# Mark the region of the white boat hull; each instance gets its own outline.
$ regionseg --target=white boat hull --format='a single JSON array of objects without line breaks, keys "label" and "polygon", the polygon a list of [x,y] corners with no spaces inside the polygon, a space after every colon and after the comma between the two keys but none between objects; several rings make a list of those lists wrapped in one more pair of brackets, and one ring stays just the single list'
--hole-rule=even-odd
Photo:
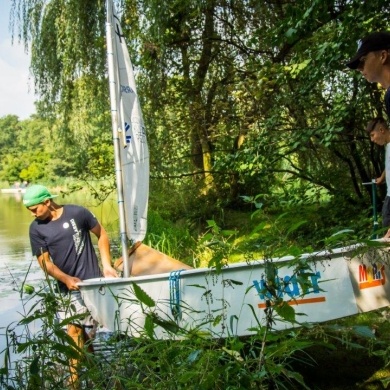
[{"label": "white boat hull", "polygon": [[[255,333],[259,326],[265,324],[265,306],[267,298],[264,287],[265,269],[264,260],[247,263],[230,264],[219,273],[207,268],[182,271],[178,275],[174,273],[126,278],[106,278],[86,280],[79,284],[83,298],[93,317],[101,324],[111,330],[118,330],[137,336],[151,332],[149,319],[152,317],[169,321],[188,331],[200,331],[209,333],[211,337],[243,336]],[[338,248],[334,251],[300,256],[310,261],[312,273],[308,277],[312,286],[304,293],[291,265],[292,256],[272,260],[277,268],[277,280],[285,287],[279,290],[278,295],[295,309],[297,323],[310,322],[321,322],[348,316],[384,307],[390,304],[390,255],[386,249],[370,249],[363,255],[355,254],[362,246]],[[153,332],[156,338],[171,338],[176,337],[160,325],[155,325]],[[136,295],[139,290],[134,284],[142,289],[155,303],[151,302],[149,307],[137,299]],[[274,329],[282,329],[292,327],[292,323],[277,320]]]}]

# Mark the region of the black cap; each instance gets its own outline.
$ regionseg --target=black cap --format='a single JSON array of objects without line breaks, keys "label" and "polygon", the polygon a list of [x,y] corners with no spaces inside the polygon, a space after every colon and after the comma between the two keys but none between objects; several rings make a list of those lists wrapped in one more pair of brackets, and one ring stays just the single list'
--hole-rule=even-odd
[{"label": "black cap", "polygon": [[380,50],[389,49],[390,47],[390,32],[375,32],[358,41],[358,50],[354,57],[353,56],[346,65],[351,69],[357,69],[361,57],[371,52]]}]

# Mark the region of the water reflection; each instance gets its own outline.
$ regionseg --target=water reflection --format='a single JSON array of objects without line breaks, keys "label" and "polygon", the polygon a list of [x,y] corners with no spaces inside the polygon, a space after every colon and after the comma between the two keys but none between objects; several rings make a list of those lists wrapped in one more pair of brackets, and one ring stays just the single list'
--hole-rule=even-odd
[{"label": "water reflection", "polygon": [[[1,285],[0,290],[0,298],[2,303],[0,306],[0,313],[10,307],[10,305],[14,304],[13,299],[17,298],[17,293],[25,277],[27,269],[31,268],[31,275],[37,272],[37,264],[33,264],[28,235],[28,227],[31,221],[31,216],[26,210],[22,203],[20,194],[1,194],[0,199],[0,278]],[[9,295],[11,299],[3,299]]]}]

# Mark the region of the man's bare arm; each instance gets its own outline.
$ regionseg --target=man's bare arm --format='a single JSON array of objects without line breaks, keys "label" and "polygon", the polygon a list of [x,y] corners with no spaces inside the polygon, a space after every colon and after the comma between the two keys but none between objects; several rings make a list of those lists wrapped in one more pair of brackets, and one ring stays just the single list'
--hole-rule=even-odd
[{"label": "man's bare arm", "polygon": [[69,290],[78,290],[79,288],[76,284],[81,281],[79,278],[70,276],[59,269],[51,260],[48,252],[44,252],[37,257],[40,267],[44,270],[45,274],[46,274],[65,284]]},{"label": "man's bare arm", "polygon": [[113,268],[111,263],[110,244],[108,235],[106,231],[103,226],[98,223],[91,231],[98,239],[98,246],[100,254],[103,269],[103,273],[105,277],[118,277],[117,271]]}]

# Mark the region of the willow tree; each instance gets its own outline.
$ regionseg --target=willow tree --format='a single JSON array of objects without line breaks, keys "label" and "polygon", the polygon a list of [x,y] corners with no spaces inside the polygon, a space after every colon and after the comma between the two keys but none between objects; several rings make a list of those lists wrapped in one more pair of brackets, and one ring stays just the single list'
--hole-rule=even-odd
[{"label": "willow tree", "polygon": [[[115,3],[122,14],[122,25],[139,78],[152,158],[152,176],[181,177],[191,175],[199,193],[216,192],[219,199],[236,199],[240,195],[272,192],[289,198],[299,182],[304,194],[307,189],[341,196],[353,200],[364,197],[360,183],[368,179],[380,169],[381,160],[364,135],[364,123],[373,115],[381,113],[381,93],[376,86],[369,85],[357,75],[346,71],[343,64],[356,49],[356,40],[371,30],[385,29],[389,11],[385,0],[302,0],[294,2],[281,0],[266,1],[186,0],[167,1],[147,0],[128,0]],[[14,0],[13,14],[21,21],[19,34],[26,44],[31,43],[32,69],[38,92],[42,100],[43,111],[59,119],[65,134],[76,134],[85,146],[92,137],[99,138],[95,130],[106,131],[108,103],[104,40],[105,3],[101,0]]]},{"label": "willow tree", "polygon": [[268,93],[266,115],[268,123],[266,127],[267,135],[260,140],[263,149],[267,150],[272,144],[272,153],[262,154],[275,157],[270,159],[269,170],[275,161],[283,161],[282,168],[275,169],[293,179],[299,179],[321,189],[325,189],[331,194],[354,201],[358,198],[363,198],[361,182],[368,181],[373,174],[372,167],[377,167],[376,163],[371,164],[370,145],[364,131],[365,125],[371,116],[382,112],[377,85],[369,85],[358,75],[347,71],[344,63],[357,48],[356,40],[374,29],[386,29],[386,16],[389,12],[385,1],[364,2],[360,1],[300,1],[293,5],[285,3],[279,20],[272,29],[272,33],[263,32],[277,48],[269,66],[270,71],[261,71],[266,77],[265,87],[272,82],[272,93]]},{"label": "willow tree", "polygon": [[159,130],[158,139],[164,139],[164,147],[159,151],[162,168],[167,167],[168,173],[182,175],[198,172],[208,176],[211,162],[213,180],[205,183],[217,190],[220,198],[258,192],[277,191],[291,197],[291,188],[297,180],[307,188],[354,201],[364,197],[361,182],[369,179],[379,167],[377,155],[368,152],[371,147],[364,133],[365,122],[373,115],[382,111],[377,86],[368,85],[356,75],[346,71],[344,63],[356,49],[356,40],[373,29],[386,28],[387,2],[382,0],[370,2],[345,0],[337,1],[236,1],[194,1],[158,2],[151,0],[142,0],[128,3],[143,17],[125,19],[130,20],[128,34],[137,45],[139,63],[144,70],[143,87],[152,108],[149,113],[154,122],[154,128]]},{"label": "willow tree", "polygon": [[34,0],[12,0],[11,17],[14,38],[24,43],[31,56],[30,69],[34,79],[35,91],[39,100],[37,108],[39,115],[52,123],[52,134],[55,142],[63,144],[61,156],[65,163],[73,163],[73,174],[79,176],[92,169],[91,165],[97,160],[94,145],[101,145],[101,149],[112,165],[112,151],[104,146],[111,141],[111,130],[109,113],[108,86],[106,79],[105,26],[105,14],[104,1]]}]

